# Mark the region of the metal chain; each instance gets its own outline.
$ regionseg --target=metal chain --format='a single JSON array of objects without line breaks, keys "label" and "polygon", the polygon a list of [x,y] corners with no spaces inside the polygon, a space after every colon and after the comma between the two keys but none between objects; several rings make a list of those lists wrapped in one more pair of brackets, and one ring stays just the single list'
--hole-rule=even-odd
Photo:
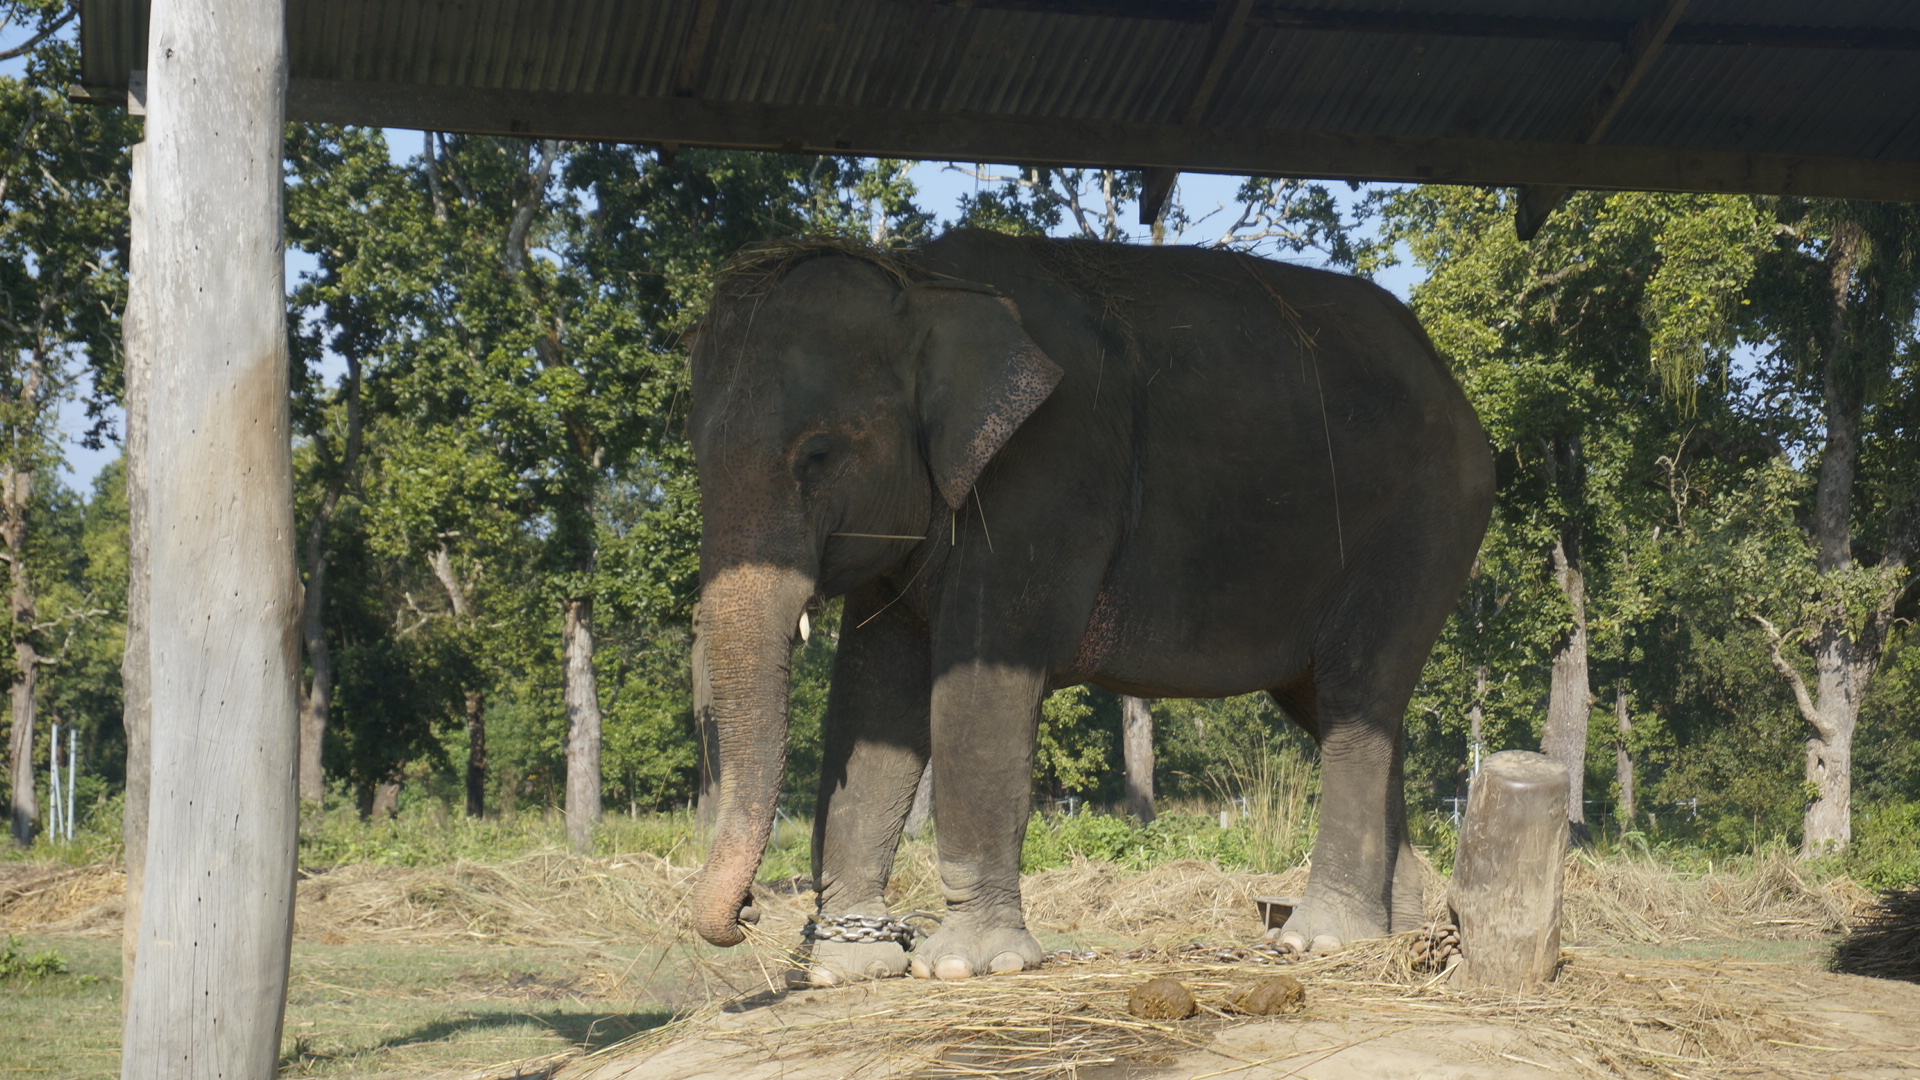
[{"label": "metal chain", "polygon": [[925,931],[914,926],[905,919],[886,916],[843,915],[835,916],[816,914],[802,929],[803,940],[808,943],[821,942],[848,943],[872,943],[893,942],[911,951],[916,936],[924,936]]}]

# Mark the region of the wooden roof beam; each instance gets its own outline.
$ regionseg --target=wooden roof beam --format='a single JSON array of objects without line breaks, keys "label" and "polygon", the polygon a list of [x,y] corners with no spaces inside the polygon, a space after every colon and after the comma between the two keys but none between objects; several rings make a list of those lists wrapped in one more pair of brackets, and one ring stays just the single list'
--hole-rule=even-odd
[{"label": "wooden roof beam", "polygon": [[[1622,53],[1582,108],[1574,140],[1591,145],[1599,143],[1618,116],[1626,101],[1649,73],[1687,7],[1690,0],[1661,0],[1636,27],[1624,44]],[[1521,240],[1530,242],[1565,195],[1567,186],[1529,185],[1522,188],[1516,203],[1515,228]]]},{"label": "wooden roof beam", "polygon": [[1540,184],[1603,189],[1777,194],[1920,202],[1920,161],[1824,157],[1683,148],[1330,134],[1319,132],[1046,118],[828,105],[782,106],[685,98],[514,91],[290,78],[288,119],[440,131],[947,161],[983,161],[1014,165],[1129,168],[1375,181],[1488,185]]},{"label": "wooden roof beam", "polygon": [[[1183,93],[1177,114],[1185,125],[1193,126],[1201,123],[1230,61],[1242,38],[1254,0],[1218,0],[1206,49],[1196,76]],[[1139,206],[1139,224],[1151,225],[1160,219],[1178,175],[1178,170],[1165,168],[1149,169],[1144,179]]]},{"label": "wooden roof beam", "polygon": [[[1282,0],[1266,0],[1255,5],[1248,17],[1248,26],[1298,31],[1614,43],[1628,39],[1637,24],[1627,20],[1467,14],[1392,10],[1358,11],[1298,8]],[[1920,51],[1920,29],[1895,26],[1863,26],[1763,25],[1728,23],[1688,23],[1674,27],[1669,39],[1670,44],[1748,46],[1768,48]],[[1184,0],[898,0],[938,6],[1097,18],[1116,18],[1193,23],[1209,20],[1209,7]]]}]

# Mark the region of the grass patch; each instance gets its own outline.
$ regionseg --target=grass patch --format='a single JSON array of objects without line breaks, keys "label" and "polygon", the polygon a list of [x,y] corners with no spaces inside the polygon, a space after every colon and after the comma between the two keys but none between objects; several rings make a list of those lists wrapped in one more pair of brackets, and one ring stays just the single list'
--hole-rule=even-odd
[{"label": "grass patch", "polygon": [[[282,1076],[393,1078],[453,1074],[572,1048],[597,1049],[663,1025],[692,990],[646,970],[639,949],[359,944],[337,946],[295,943],[282,1055]],[[27,937],[22,946],[66,955],[71,972],[60,977],[10,983],[0,998],[0,1075],[27,1080],[108,1080],[119,1075],[120,1013],[118,940]]]}]

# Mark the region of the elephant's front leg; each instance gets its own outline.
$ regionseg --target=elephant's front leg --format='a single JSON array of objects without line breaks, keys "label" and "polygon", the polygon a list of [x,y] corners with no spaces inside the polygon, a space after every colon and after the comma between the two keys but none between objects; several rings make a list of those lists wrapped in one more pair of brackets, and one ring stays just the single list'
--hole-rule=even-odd
[{"label": "elephant's front leg", "polygon": [[1020,894],[1020,853],[1030,810],[1034,747],[1044,675],[1038,670],[972,660],[944,666],[933,682],[932,703],[934,793],[940,876],[947,909],[940,929],[916,949],[910,970],[915,976],[954,979],[1037,967],[1043,956],[1038,942],[1025,927]]},{"label": "elephant's front leg", "polygon": [[[930,666],[927,629],[871,587],[848,595],[823,728],[823,759],[814,830],[813,869],[822,927],[839,915],[885,916],[884,895],[901,833],[927,757]],[[907,970],[907,951],[897,942],[822,942],[812,943],[808,960],[794,975],[795,982],[831,986],[849,979],[900,976]]]}]

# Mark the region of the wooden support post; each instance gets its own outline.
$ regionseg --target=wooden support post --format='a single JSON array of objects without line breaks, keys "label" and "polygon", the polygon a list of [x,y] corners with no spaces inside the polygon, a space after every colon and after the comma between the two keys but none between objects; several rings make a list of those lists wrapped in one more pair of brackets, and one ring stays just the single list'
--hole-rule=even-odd
[{"label": "wooden support post", "polygon": [[[123,725],[126,741],[123,835],[127,881],[122,938],[122,1018],[129,1004],[136,953],[148,831],[150,640],[149,636],[147,402],[150,373],[144,305],[148,284],[140,279],[150,262],[144,231],[150,215],[146,199],[146,143],[132,146],[129,191],[129,295],[122,322],[125,478],[128,521],[128,587],[125,643],[121,669],[123,689]],[[135,102],[144,103],[144,72],[136,72],[140,94],[129,93],[130,111]]]},{"label": "wooden support post", "polygon": [[1569,784],[1566,768],[1543,755],[1526,751],[1504,751],[1486,759],[1470,790],[1466,815],[1461,827],[1449,900],[1466,964],[1456,978],[1461,984],[1521,990],[1553,980],[1559,956],[1565,857],[1569,834],[1567,807]]},{"label": "wooden support post", "polygon": [[295,791],[299,586],[295,573],[285,324],[281,141],[286,79],[283,0],[153,0],[149,30],[146,171],[143,271],[133,281],[152,366],[148,437],[150,530],[151,778],[145,884],[122,1062],[123,1080],[268,1080],[276,1074],[291,941],[298,804]]}]

